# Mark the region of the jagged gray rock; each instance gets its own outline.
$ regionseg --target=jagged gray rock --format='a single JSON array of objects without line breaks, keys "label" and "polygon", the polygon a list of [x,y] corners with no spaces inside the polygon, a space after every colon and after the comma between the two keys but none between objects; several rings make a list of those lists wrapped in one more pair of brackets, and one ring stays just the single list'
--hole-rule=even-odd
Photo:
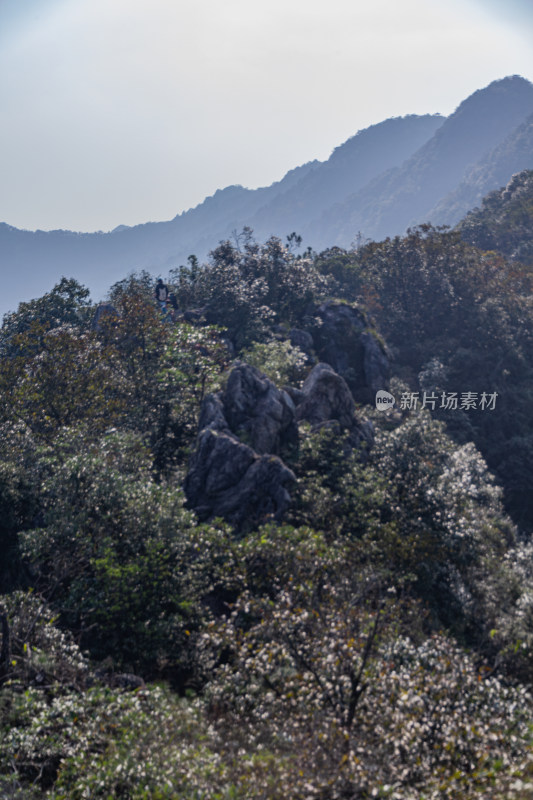
[{"label": "jagged gray rock", "polygon": [[371,422],[359,420],[356,414],[354,399],[345,380],[333,370],[329,364],[319,363],[313,369],[303,384],[302,389],[303,398],[297,407],[296,414],[298,420],[306,420],[316,427],[325,425],[339,429],[339,435],[345,435],[345,443],[348,448],[360,447],[363,443],[367,450],[373,446],[374,440],[374,430]]},{"label": "jagged gray rock", "polygon": [[201,407],[198,425],[198,430],[201,431],[208,428],[212,430],[224,433],[231,433],[224,414],[224,409],[220,393],[215,394],[209,394],[205,396]]},{"label": "jagged gray rock", "polygon": [[288,393],[279,389],[263,374],[257,369],[243,362],[237,362],[231,372],[225,389],[221,397],[224,417],[230,430],[246,442],[258,453],[279,454],[283,448],[297,444],[298,434],[294,404]]},{"label": "jagged gray rock", "polygon": [[383,346],[369,329],[366,317],[360,310],[348,304],[335,301],[328,301],[313,309],[311,316],[319,322],[313,325],[312,332],[315,351],[322,362],[329,364],[347,383],[354,398],[359,402],[372,403],[376,392],[380,389],[388,390],[390,377],[389,360]]},{"label": "jagged gray rock", "polygon": [[201,410],[196,448],[191,460],[184,486],[188,504],[203,521],[220,515],[239,529],[258,524],[270,518],[280,520],[290,503],[290,488],[296,481],[294,474],[275,453],[281,452],[284,445],[297,445],[298,433],[294,404],[287,392],[278,389],[262,372],[247,364],[238,361],[230,374],[224,391],[205,398]]},{"label": "jagged gray rock", "polygon": [[295,476],[276,455],[259,455],[231,434],[219,432],[208,427],[200,432],[197,445],[184,486],[189,505],[202,521],[220,516],[239,529],[258,524],[270,518],[280,520],[290,503],[289,489],[296,481]]},{"label": "jagged gray rock", "polygon": [[332,369],[331,365],[324,363],[319,363],[312,370],[306,379],[302,387],[303,400],[297,407],[296,415],[298,420],[306,420],[313,424],[318,424],[330,420],[337,420],[344,428],[352,428],[355,417],[355,403],[346,381]]},{"label": "jagged gray rock", "polygon": [[329,364],[321,363],[314,367],[300,390],[281,391],[260,371],[243,362],[236,362],[229,376],[225,389],[204,399],[199,420],[199,434],[184,485],[188,507],[194,510],[202,522],[220,516],[240,530],[253,527],[270,519],[281,520],[291,501],[290,492],[296,481],[295,475],[278,456],[285,446],[298,446],[298,421],[306,420],[316,427],[328,426],[341,436],[347,453],[356,447],[364,454],[372,447],[374,440],[373,425],[357,418],[354,399],[346,382]]}]

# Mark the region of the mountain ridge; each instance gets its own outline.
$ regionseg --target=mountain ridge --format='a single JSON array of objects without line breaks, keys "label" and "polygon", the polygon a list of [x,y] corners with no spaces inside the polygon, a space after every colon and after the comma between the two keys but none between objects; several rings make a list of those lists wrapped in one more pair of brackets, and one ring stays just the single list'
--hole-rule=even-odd
[{"label": "mountain ridge", "polygon": [[[517,76],[513,76],[493,83],[464,100],[453,114],[445,120],[434,136],[397,170],[390,170],[349,198],[343,206],[337,206],[321,224],[336,229],[335,243],[343,247],[359,229],[366,236],[377,240],[404,232],[407,228],[423,222],[434,222],[428,216],[433,208],[461,182],[468,169],[483,158],[516,130],[533,111],[533,84]],[[448,220],[441,219],[442,224],[448,224]],[[490,185],[487,191],[498,187]]]},{"label": "mountain ridge", "polygon": [[21,301],[43,293],[64,274],[86,284],[97,297],[105,292],[112,280],[119,280],[127,272],[144,269],[161,274],[186,262],[190,253],[202,260],[221,241],[246,226],[253,228],[257,238],[284,237],[294,230],[303,237],[304,245],[319,250],[335,244],[347,248],[357,235],[378,239],[404,232],[407,227],[426,221],[453,225],[483,195],[507,183],[513,173],[533,166],[533,84],[517,75],[494,82],[466,98],[449,118],[438,115],[409,115],[389,119],[363,129],[334,149],[327,161],[312,161],[292,169],[278,182],[253,190],[236,185],[220,189],[194,208],[184,211],[167,221],[146,223],[132,227],[120,225],[108,233],[81,233],[63,230],[47,232],[22,230],[0,222],[0,264],[4,278],[1,314],[13,309]]}]

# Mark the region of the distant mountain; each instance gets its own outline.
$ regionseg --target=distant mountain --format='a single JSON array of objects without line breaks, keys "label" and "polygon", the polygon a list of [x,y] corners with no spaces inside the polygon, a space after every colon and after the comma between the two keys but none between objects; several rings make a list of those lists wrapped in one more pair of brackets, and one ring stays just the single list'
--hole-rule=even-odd
[{"label": "distant mountain", "polygon": [[64,275],[73,277],[90,287],[95,298],[101,297],[112,283],[132,270],[145,269],[162,274],[184,262],[191,253],[203,259],[218,242],[248,224],[261,240],[273,234],[283,237],[294,231],[303,236],[305,246],[321,249],[337,244],[347,248],[360,232],[364,237],[377,239],[403,232],[408,226],[425,221],[453,224],[487,192],[507,183],[512,173],[532,166],[533,84],[515,75],[493,83],[466,99],[448,119],[439,115],[409,116],[387,120],[361,131],[334,150],[327,162],[312,161],[289,172],[281,181],[253,191],[236,185],[222,189],[195,207],[166,222],[151,222],[133,227],[119,226],[109,233],[75,233],[68,231],[22,231],[0,222],[0,265],[3,286],[0,295],[0,314],[16,308],[19,302],[45,293]]},{"label": "distant mountain", "polygon": [[533,113],[502,142],[482,159],[466,172],[464,179],[455,190],[448,195],[427,215],[434,224],[446,224],[453,225],[463,218],[465,214],[478,205],[489,192],[506,185],[512,175],[527,168],[533,169]]},{"label": "distant mountain", "polygon": [[239,186],[232,186],[218,191],[198,206],[166,222],[151,222],[131,227],[119,226],[109,233],[78,233],[62,230],[48,232],[20,230],[0,222],[0,265],[3,287],[0,296],[0,314],[16,308],[19,302],[45,293],[64,275],[75,278],[90,287],[95,297],[103,296],[113,282],[120,279],[130,271],[144,269],[161,272],[185,262],[188,255],[194,253],[202,257],[217,244],[220,238],[230,236],[233,230],[242,228],[242,220],[283,191],[289,189],[320,162],[310,162],[287,173],[282,180],[267,187],[252,191]]},{"label": "distant mountain", "polygon": [[[520,126],[533,111],[533,85],[521,77],[513,76],[493,83],[466,99],[426,143],[399,168],[384,173],[342,203],[332,208],[312,225],[323,246],[334,243],[345,247],[359,230],[366,237],[377,240],[404,232],[408,227],[423,222],[432,221],[432,211],[462,183],[473,166],[484,159]],[[487,180],[484,187],[485,191],[494,189],[501,185],[499,176],[494,175],[495,184]],[[529,167],[533,154],[530,149],[524,156],[525,162],[519,168]],[[439,222],[444,225],[454,221],[439,212]],[[503,181],[510,179],[508,173]]]},{"label": "distant mountain", "polygon": [[438,114],[421,116],[412,115],[401,118],[392,118],[363,130],[335,149],[327,161],[319,164],[290,188],[259,209],[248,223],[260,237],[266,237],[274,233],[283,234],[295,231],[304,234],[306,243],[313,242],[313,230],[314,220],[334,205],[363,187],[384,171],[401,164],[429,139],[442,124],[445,118]]},{"label": "distant mountain", "polygon": [[484,250],[494,250],[503,254],[509,259],[533,266],[533,170],[527,170],[514,175],[504,188],[490,193],[483,201],[481,207],[470,212],[458,226],[462,236],[469,243]]},{"label": "distant mountain", "polygon": [[45,292],[64,274],[88,285],[96,296],[103,294],[115,280],[122,278],[127,272],[144,268],[156,272],[164,272],[183,263],[193,253],[202,259],[223,239],[251,224],[258,236],[267,237],[273,234],[284,236],[302,227],[311,218],[390,166],[401,163],[427,140],[442,123],[443,119],[439,114],[391,119],[360,132],[336,149],[327,162],[313,161],[288,172],[282,180],[267,187],[251,190],[238,186],[231,186],[217,192],[197,206],[166,222],[148,223],[131,227],[119,226],[109,233],[75,233],[68,231],[22,231],[0,223],[0,265],[4,279],[0,313],[14,309],[18,303]]}]

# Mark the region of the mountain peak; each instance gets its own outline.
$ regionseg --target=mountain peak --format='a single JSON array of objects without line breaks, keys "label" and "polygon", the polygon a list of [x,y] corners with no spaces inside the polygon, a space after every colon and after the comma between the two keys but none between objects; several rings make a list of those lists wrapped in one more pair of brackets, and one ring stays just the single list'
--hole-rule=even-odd
[{"label": "mountain peak", "polygon": [[370,147],[374,149],[382,145],[389,146],[401,140],[407,142],[417,138],[421,138],[421,143],[432,135],[440,122],[444,122],[445,117],[440,114],[429,114],[421,116],[413,114],[399,117],[392,117],[361,130],[334,149],[329,160],[333,162],[343,159],[350,158],[358,151],[364,152]]},{"label": "mountain peak", "polygon": [[[497,116],[502,124],[504,124],[504,118],[516,120],[516,126],[527,113],[527,109],[533,110],[533,84],[520,76],[516,75],[493,81],[487,86],[474,92],[462,102],[448,120],[449,124],[455,124],[463,118],[466,124],[466,116],[474,115],[482,122],[484,118],[490,119],[492,124],[495,109],[497,108]],[[526,107],[526,114],[522,111]]]}]

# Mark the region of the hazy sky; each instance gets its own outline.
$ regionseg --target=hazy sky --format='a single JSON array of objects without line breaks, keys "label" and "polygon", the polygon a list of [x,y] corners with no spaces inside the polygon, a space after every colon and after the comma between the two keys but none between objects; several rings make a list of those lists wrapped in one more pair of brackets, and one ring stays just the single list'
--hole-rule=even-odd
[{"label": "hazy sky", "polygon": [[288,169],[312,159],[326,160],[333,148],[364,127],[389,117],[413,113],[450,113],[466,96],[496,79],[517,73],[533,81],[533,0],[171,0],[0,0],[0,221],[28,229],[108,230],[117,225],[168,219],[200,202],[218,188],[237,183],[253,188],[280,179]]}]

